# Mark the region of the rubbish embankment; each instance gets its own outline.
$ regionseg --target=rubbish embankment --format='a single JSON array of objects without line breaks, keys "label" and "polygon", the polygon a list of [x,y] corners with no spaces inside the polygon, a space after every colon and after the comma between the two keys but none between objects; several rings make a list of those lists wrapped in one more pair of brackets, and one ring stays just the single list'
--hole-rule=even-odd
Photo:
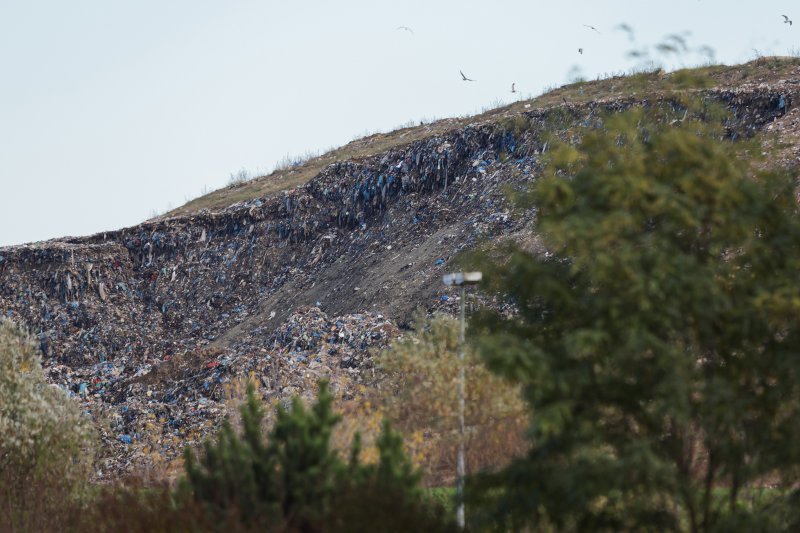
[{"label": "rubbish embankment", "polygon": [[[536,211],[514,212],[504,199],[504,187],[520,187],[536,178],[553,135],[570,143],[584,127],[602,127],[602,115],[635,106],[680,105],[667,100],[650,102],[628,99],[529,110],[510,121],[477,123],[366,158],[333,163],[302,187],[232,205],[220,212],[205,211],[82,238],[70,238],[0,249],[0,313],[27,326],[38,338],[48,379],[74,396],[96,420],[105,445],[105,459],[97,477],[108,478],[178,456],[184,446],[198,443],[212,432],[226,413],[226,387],[243,376],[253,377],[264,396],[282,402],[296,394],[307,394],[319,378],[329,378],[335,391],[349,395],[372,369],[370,354],[399,336],[415,309],[455,311],[458,293],[441,286],[441,275],[451,270],[457,253],[480,244],[511,237],[536,247],[531,223]],[[774,85],[705,92],[704,98],[724,103],[735,115],[728,125],[730,136],[751,135],[787,115],[798,88],[794,81]]]}]

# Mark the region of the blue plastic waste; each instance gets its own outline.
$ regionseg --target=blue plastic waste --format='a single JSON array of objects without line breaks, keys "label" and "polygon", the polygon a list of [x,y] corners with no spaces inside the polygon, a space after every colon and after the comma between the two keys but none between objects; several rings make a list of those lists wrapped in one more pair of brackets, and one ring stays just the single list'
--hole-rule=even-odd
[{"label": "blue plastic waste", "polygon": [[126,444],[132,444],[132,437],[128,435],[121,435],[119,438],[120,441]]},{"label": "blue plastic waste", "polygon": [[435,263],[438,266],[443,265],[445,261],[443,260],[445,259],[437,259]]}]

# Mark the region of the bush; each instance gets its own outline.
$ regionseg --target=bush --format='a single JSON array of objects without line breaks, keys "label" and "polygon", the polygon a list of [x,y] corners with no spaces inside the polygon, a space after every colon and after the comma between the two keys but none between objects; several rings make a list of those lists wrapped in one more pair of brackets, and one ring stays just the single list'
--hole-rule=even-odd
[{"label": "bush", "polygon": [[230,173],[228,183],[229,186],[240,185],[245,183],[251,180],[250,172],[243,168],[238,171],[234,173]]},{"label": "bush", "polygon": [[0,529],[27,528],[41,518],[41,512],[66,498],[75,498],[88,477],[93,457],[90,423],[81,413],[78,404],[70,400],[64,391],[45,382],[38,349],[31,338],[9,321],[0,321],[0,509]]},{"label": "bush", "polygon": [[[86,501],[56,509],[56,520],[51,509],[47,510],[45,527],[29,529],[35,530],[110,533],[122,532],[129,533],[179,533],[217,530],[208,513],[195,502],[177,497],[173,489],[165,485],[144,485],[136,480],[130,480],[124,484],[119,483],[108,486],[98,487]],[[225,524],[226,533],[249,531],[239,523]]]},{"label": "bush", "polygon": [[471,348],[467,347],[463,363],[459,358],[459,321],[444,315],[427,320],[418,320],[414,332],[396,342],[378,357],[378,363],[385,375],[380,387],[389,416],[409,438],[409,448],[413,458],[428,474],[427,479],[433,486],[452,482],[459,435],[457,384],[462,364],[465,372],[465,396],[466,458],[468,467],[473,471],[502,466],[527,450],[524,434],[528,417],[519,387],[491,373]]},{"label": "bush", "polygon": [[380,457],[377,465],[365,465],[360,462],[360,439],[357,435],[352,444],[349,462],[345,462],[330,445],[331,432],[340,418],[331,411],[332,399],[326,383],[322,381],[316,405],[307,410],[297,397],[289,411],[279,406],[275,425],[265,441],[262,434],[263,411],[252,386],[248,387],[246,404],[241,407],[242,432],[238,435],[229,423],[225,423],[216,442],[207,441],[198,461],[191,449],[186,451],[186,476],[182,484],[182,491],[207,508],[219,524],[234,522],[249,526],[303,531],[362,530],[374,529],[391,531],[406,528],[424,530],[445,530],[447,525],[434,505],[423,500],[418,486],[419,477],[402,451],[402,439],[386,424],[377,444]]}]

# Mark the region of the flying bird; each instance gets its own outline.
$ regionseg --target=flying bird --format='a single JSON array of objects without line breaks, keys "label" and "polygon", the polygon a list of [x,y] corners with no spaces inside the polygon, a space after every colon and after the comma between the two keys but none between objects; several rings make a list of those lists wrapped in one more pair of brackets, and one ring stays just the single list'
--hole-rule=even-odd
[{"label": "flying bird", "polygon": [[414,33],[412,29],[406,26],[401,26],[397,27],[397,30],[404,30],[412,34]]},{"label": "flying bird", "polygon": [[578,51],[581,54],[583,54],[584,49],[583,48],[579,48]]},{"label": "flying bird", "polygon": [[599,34],[601,34],[597,28],[591,25],[584,24],[583,26],[588,28],[594,31]]},{"label": "flying bird", "polygon": [[511,93],[516,93],[517,91],[515,89],[515,83],[512,82]]},{"label": "flying bird", "polygon": [[793,21],[789,19],[787,15],[782,15],[783,19],[784,17],[784,22],[785,24],[789,24],[790,26],[794,23],[791,22]]},{"label": "flying bird", "polygon": [[464,74],[460,69],[459,71],[462,77],[462,81],[468,81],[472,82],[476,81],[476,80],[468,78]]}]

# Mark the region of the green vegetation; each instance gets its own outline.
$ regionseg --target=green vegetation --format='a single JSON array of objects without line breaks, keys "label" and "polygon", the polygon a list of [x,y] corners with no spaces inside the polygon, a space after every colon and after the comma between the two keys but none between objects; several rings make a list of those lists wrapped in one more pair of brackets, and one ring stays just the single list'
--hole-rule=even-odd
[{"label": "green vegetation", "polygon": [[[258,530],[303,531],[447,531],[453,529],[452,520],[444,515],[447,499],[424,492],[419,485],[420,477],[403,450],[403,438],[386,423],[376,442],[378,461],[367,465],[360,459],[361,443],[358,435],[353,441],[347,461],[330,445],[331,434],[340,417],[332,412],[332,398],[325,382],[321,383],[317,403],[308,410],[297,397],[289,411],[279,406],[274,427],[264,439],[262,406],[251,386],[241,410],[242,432],[237,432],[226,422],[215,442],[207,441],[198,459],[190,449],[186,453],[186,476],[176,490],[167,486],[117,485],[88,491],[88,471],[77,472],[75,464],[82,455],[78,449],[65,449],[66,444],[49,442],[64,455],[51,462],[51,456],[39,449],[38,456],[25,455],[11,471],[4,462],[0,523],[3,530],[124,531],[251,531]],[[10,352],[27,354],[30,347],[20,333],[10,328],[3,332],[3,353],[19,344],[24,349]],[[65,443],[74,443],[85,435],[61,431]],[[6,452],[11,432],[4,435],[4,460],[10,457]],[[67,411],[75,408],[71,403],[61,401]]]},{"label": "green vegetation", "polygon": [[[476,259],[491,281],[488,289],[515,302],[518,314],[510,318],[486,312],[474,321],[474,344],[495,372],[522,385],[533,416],[530,452],[500,473],[477,475],[467,493],[477,527],[570,531],[583,530],[686,530],[690,531],[787,530],[800,526],[797,483],[800,470],[800,334],[800,288],[796,280],[800,262],[800,230],[794,180],[787,174],[758,171],[741,155],[741,145],[721,141],[719,128],[692,120],[664,127],[640,110],[604,119],[605,128],[586,131],[578,145],[554,147],[545,176],[516,202],[538,208],[538,231],[549,253],[538,257],[514,245],[484,253]],[[767,499],[744,498],[743,493],[767,483],[783,487]]]},{"label": "green vegetation", "polygon": [[346,531],[374,529],[384,531],[445,530],[449,527],[436,503],[424,499],[419,484],[419,476],[403,452],[402,439],[386,422],[377,443],[379,459],[377,464],[363,464],[360,460],[360,437],[353,440],[349,462],[344,462],[330,444],[332,430],[340,418],[332,412],[332,398],[325,382],[321,382],[317,403],[309,410],[296,398],[290,411],[279,407],[275,424],[266,441],[262,437],[262,412],[252,387],[248,391],[248,400],[241,410],[243,430],[240,436],[226,422],[216,443],[207,442],[199,463],[190,450],[186,455],[187,478],[183,489],[190,492],[197,503],[204,505],[219,524],[231,522],[250,527],[263,527],[303,531]]},{"label": "green vegetation", "polygon": [[451,317],[437,316],[429,320],[419,317],[414,332],[395,343],[391,348],[380,355],[377,361],[383,377],[379,387],[387,415],[406,435],[412,457],[428,474],[427,481],[436,485],[452,482],[454,473],[452,467],[459,440],[457,381],[462,365],[465,371],[465,422],[467,430],[466,462],[473,471],[503,466],[527,449],[524,435],[528,417],[518,386],[511,384],[490,372],[470,348],[466,350],[464,363],[458,357],[459,322]]},{"label": "green vegetation", "polygon": [[37,524],[42,518],[41,514],[49,508],[64,501],[78,499],[87,481],[93,459],[92,442],[89,421],[83,417],[77,405],[69,401],[63,391],[46,383],[42,370],[40,352],[31,338],[12,323],[0,320],[0,505],[0,530],[20,528],[27,524]]}]

